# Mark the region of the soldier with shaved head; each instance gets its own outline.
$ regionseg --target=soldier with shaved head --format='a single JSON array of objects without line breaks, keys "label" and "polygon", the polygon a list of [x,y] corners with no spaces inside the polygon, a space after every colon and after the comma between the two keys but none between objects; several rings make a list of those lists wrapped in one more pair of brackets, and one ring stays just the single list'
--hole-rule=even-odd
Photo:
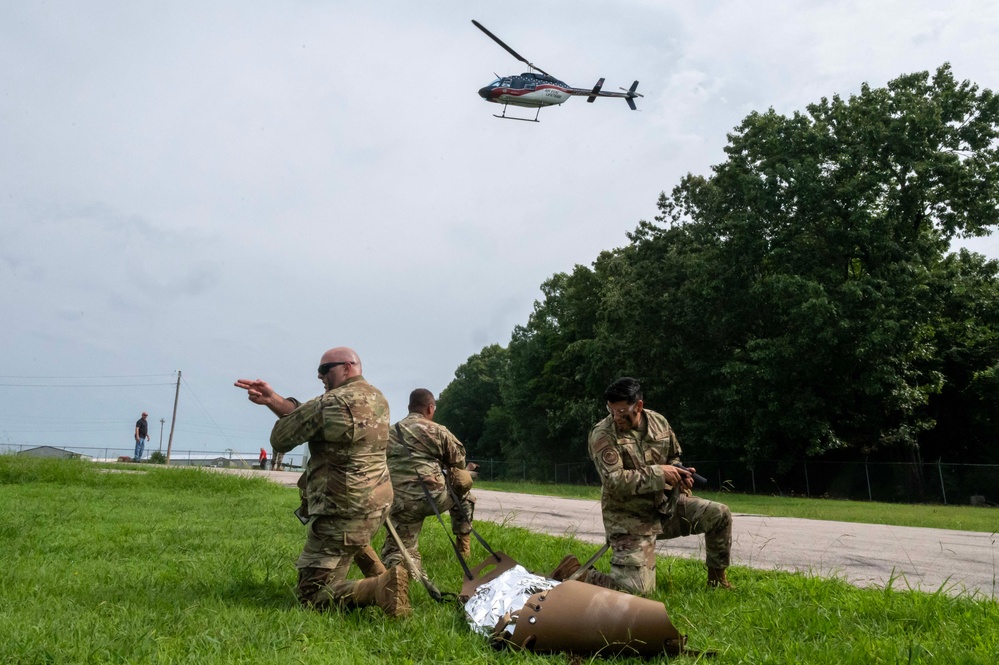
[{"label": "soldier with shaved head", "polygon": [[[470,539],[475,497],[471,494],[472,476],[466,468],[466,453],[463,444],[444,426],[433,422],[437,403],[432,392],[422,387],[411,392],[408,408],[409,414],[390,429],[390,441],[387,455],[395,496],[390,516],[404,546],[418,566],[421,560],[417,542],[425,518],[435,514],[433,508],[427,501],[427,495],[434,501],[439,511],[449,510],[452,530],[460,552],[467,559],[470,555]],[[403,562],[403,555],[393,538],[386,538],[380,555],[386,566]],[[457,504],[448,491],[446,482],[451,485],[459,501]]]},{"label": "soldier with shaved head", "polygon": [[[386,458],[389,423],[389,406],[383,394],[363,378],[360,358],[351,348],[337,347],[323,353],[317,372],[326,392],[304,403],[278,395],[265,381],[239,379],[234,385],[246,390],[251,402],[266,406],[279,418],[272,430],[270,444],[276,452],[288,452],[303,442],[309,444],[309,462],[300,484],[305,504],[308,529],[306,544],[296,564],[299,572],[297,596],[304,605],[322,610],[335,606],[346,607],[376,605],[392,617],[409,614],[408,573],[400,566],[384,569],[370,545],[371,538],[384,521],[394,498]],[[367,577],[361,580],[347,580],[351,560],[356,560]]]}]

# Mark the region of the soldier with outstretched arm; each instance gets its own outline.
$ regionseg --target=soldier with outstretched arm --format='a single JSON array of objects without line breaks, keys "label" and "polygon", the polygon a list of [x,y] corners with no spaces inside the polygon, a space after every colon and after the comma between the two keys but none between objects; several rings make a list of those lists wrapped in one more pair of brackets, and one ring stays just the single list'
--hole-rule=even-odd
[{"label": "soldier with outstretched arm", "polygon": [[296,564],[299,572],[297,595],[302,604],[317,609],[377,605],[392,617],[409,614],[408,573],[399,565],[386,570],[374,556],[375,572],[361,580],[347,580],[351,560],[374,554],[369,542],[385,519],[394,498],[386,460],[390,409],[382,393],[363,378],[360,358],[350,348],[338,347],[324,352],[317,372],[326,392],[304,403],[279,395],[265,381],[239,379],[234,385],[247,391],[250,402],[268,407],[278,417],[269,439],[273,450],[287,453],[301,443],[308,443],[310,455],[303,479],[308,529],[306,544]]}]

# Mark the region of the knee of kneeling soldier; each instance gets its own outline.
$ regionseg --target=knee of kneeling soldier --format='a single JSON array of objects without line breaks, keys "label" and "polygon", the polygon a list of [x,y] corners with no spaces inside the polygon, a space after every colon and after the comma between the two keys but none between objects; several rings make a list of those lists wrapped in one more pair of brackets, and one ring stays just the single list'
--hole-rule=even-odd
[{"label": "knee of kneeling soldier", "polygon": [[320,604],[330,596],[326,584],[330,576],[328,570],[317,568],[299,568],[298,573],[298,582],[296,590],[296,595],[301,605],[312,606]]},{"label": "knee of kneeling soldier", "polygon": [[718,516],[716,522],[719,528],[728,528],[732,523],[732,514],[730,508],[724,504],[719,504]]}]

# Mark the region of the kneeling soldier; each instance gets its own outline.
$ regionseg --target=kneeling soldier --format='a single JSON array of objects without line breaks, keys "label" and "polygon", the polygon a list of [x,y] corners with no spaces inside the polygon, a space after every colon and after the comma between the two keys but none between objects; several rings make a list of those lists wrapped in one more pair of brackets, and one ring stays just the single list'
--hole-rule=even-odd
[{"label": "kneeling soldier", "polygon": [[[390,517],[406,549],[417,566],[421,561],[418,545],[419,536],[425,518],[435,514],[427,499],[427,494],[435,502],[438,510],[450,512],[452,532],[464,557],[470,556],[470,539],[475,499],[471,492],[472,478],[466,466],[464,445],[444,426],[433,422],[436,406],[435,398],[429,390],[420,388],[412,391],[409,403],[409,414],[389,430],[390,439],[387,454],[394,495]],[[381,554],[385,566],[399,565],[404,560],[399,547],[391,537],[386,537]],[[447,490],[447,481],[451,484],[461,503],[456,505]]]},{"label": "kneeling soldier", "polygon": [[[667,420],[658,413],[645,409],[639,381],[625,376],[612,384],[604,394],[609,415],[594,426],[589,436],[589,452],[602,481],[601,501],[604,525],[612,551],[610,576],[589,570],[582,580],[639,594],[649,594],[655,590],[656,540],[704,533],[709,587],[732,588],[726,576],[732,540],[732,516],[726,505],[692,496],[690,490],[693,483],[690,471],[672,465],[680,462],[681,448]],[[551,576],[555,579],[565,579],[579,568],[579,562],[572,556],[565,558]]]}]

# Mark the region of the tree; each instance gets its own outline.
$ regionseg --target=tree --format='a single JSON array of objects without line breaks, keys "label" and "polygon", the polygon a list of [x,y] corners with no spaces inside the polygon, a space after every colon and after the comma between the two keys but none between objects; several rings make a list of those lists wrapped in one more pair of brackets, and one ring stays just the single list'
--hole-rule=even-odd
[{"label": "tree", "polygon": [[693,256],[714,270],[683,288],[710,296],[703,320],[714,345],[700,359],[715,387],[702,396],[701,414],[716,413],[715,443],[753,458],[781,453],[791,458],[846,447],[869,451],[884,447],[915,446],[919,434],[933,426],[926,409],[929,397],[942,389],[944,377],[931,361],[935,353],[932,302],[926,298],[933,272],[954,236],[985,234],[999,222],[999,166],[996,146],[999,99],[968,82],[958,83],[945,64],[931,80],[927,73],[902,76],[880,90],[863,85],[860,95],[823,101],[787,118],[771,111],[751,114],[729,138],[728,158],[709,179],[688,175],[661,206],[667,228],[640,226],[637,242],[666,243],[676,227],[699,239]]},{"label": "tree", "polygon": [[[437,420],[446,426],[464,443],[469,454],[481,458],[500,458],[501,452],[494,434],[491,440],[484,440],[487,416],[490,410],[501,406],[500,383],[506,371],[508,351],[494,343],[466,360],[455,372],[455,377],[442,392],[438,401]],[[499,418],[498,414],[494,414],[494,419]]]},{"label": "tree", "polygon": [[512,462],[559,463],[586,459],[586,435],[597,403],[593,391],[593,360],[596,354],[593,345],[599,300],[599,280],[593,272],[582,266],[576,266],[572,273],[558,273],[542,285],[544,300],[537,302],[527,324],[515,328],[509,347],[510,355],[509,371],[503,387],[503,401],[508,413],[516,415],[509,420],[510,439],[505,448],[507,459]]},{"label": "tree", "polygon": [[[935,72],[902,76],[880,89],[864,85],[856,96],[827,98],[787,117],[771,111],[750,114],[729,137],[726,160],[708,177],[689,175],[659,201],[660,213],[653,222],[640,222],[626,246],[601,253],[590,268],[579,266],[548,279],[526,325],[516,326],[494,389],[469,412],[468,431],[484,449],[533,466],[586,460],[587,429],[604,414],[599,395],[611,381],[626,374],[641,379],[649,406],[668,414],[686,448],[702,458],[779,459],[783,465],[838,450],[853,456],[879,454],[919,460],[921,444],[932,454],[945,449],[974,458],[999,454],[993,442],[999,405],[999,264],[969,253],[947,254],[954,238],[987,234],[999,224],[999,99],[969,82],[958,82],[946,64]],[[477,381],[462,369],[458,393],[472,393]]]},{"label": "tree", "polygon": [[935,353],[931,366],[946,378],[942,390],[931,397],[928,407],[936,426],[919,438],[926,459],[942,458],[989,463],[999,462],[999,447],[994,444],[999,428],[999,270],[999,262],[986,260],[979,255],[962,250],[943,259],[934,272],[929,295],[934,300],[937,317],[933,324]]}]

